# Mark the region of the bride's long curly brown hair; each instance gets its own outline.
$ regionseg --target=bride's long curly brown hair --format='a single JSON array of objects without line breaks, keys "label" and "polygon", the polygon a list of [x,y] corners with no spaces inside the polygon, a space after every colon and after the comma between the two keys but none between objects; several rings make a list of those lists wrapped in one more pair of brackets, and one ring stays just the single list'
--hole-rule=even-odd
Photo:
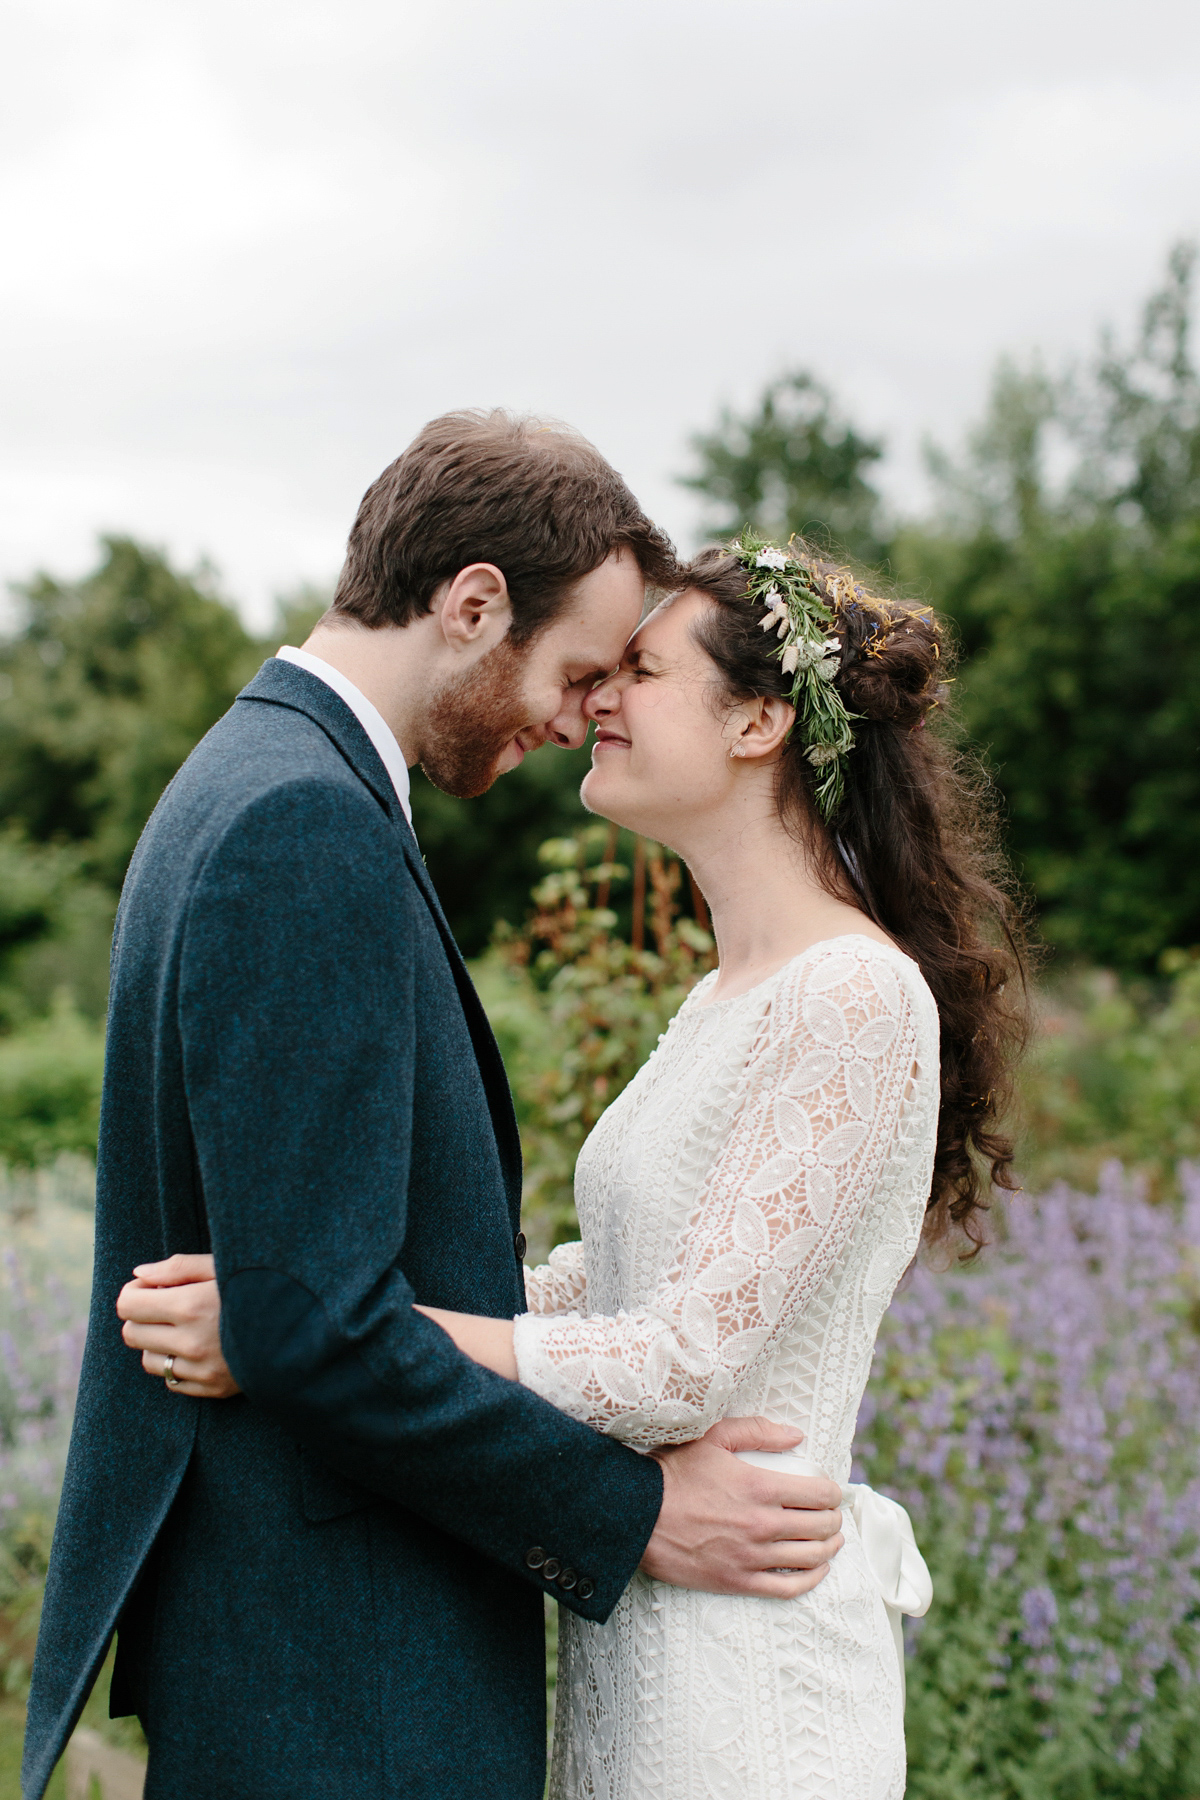
[{"label": "bride's long curly brown hair", "polygon": [[[957,747],[949,710],[949,636],[929,606],[870,594],[861,580],[794,538],[788,551],[809,569],[830,606],[842,649],[837,685],[854,722],[855,745],[846,757],[844,799],[828,824],[819,817],[802,727],[792,733],[781,760],[776,799],[786,828],[809,848],[828,892],[859,906],[917,963],[937,1003],[941,1027],[941,1106],[925,1241],[963,1234],[974,1253],[985,1240],[984,1219],[992,1187],[1015,1190],[1012,1141],[1004,1127],[1015,1064],[1028,1039],[1029,1010],[1022,911],[999,849],[990,787],[981,770]],[[714,604],[693,626],[697,641],[718,668],[729,703],[764,696],[791,697],[792,678],[782,672],[775,633],[763,634],[763,607],[749,597],[744,563],[723,548],[703,550],[684,570],[680,587],[701,591]]]}]

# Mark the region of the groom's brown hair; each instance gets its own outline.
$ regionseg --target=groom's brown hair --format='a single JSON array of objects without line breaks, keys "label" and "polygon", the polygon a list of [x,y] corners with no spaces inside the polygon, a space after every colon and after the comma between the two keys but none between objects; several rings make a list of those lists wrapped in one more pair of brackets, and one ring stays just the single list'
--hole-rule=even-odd
[{"label": "groom's brown hair", "polygon": [[631,553],[650,586],[668,587],[677,568],[671,541],[649,520],[622,478],[587,440],[563,424],[481,410],[449,413],[430,422],[366,492],[349,537],[347,555],[333,601],[333,611],[371,628],[405,624],[429,611],[436,588],[471,563],[489,562],[506,576],[513,612],[511,642],[527,642],[556,615],[568,598],[573,584],[620,549]]}]

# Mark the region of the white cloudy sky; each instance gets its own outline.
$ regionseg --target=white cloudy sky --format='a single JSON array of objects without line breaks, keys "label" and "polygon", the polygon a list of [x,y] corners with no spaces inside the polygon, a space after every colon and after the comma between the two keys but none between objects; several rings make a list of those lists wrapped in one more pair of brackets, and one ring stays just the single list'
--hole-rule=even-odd
[{"label": "white cloudy sky", "polygon": [[686,435],[790,362],[824,374],[859,422],[888,436],[887,483],[899,505],[919,504],[921,434],[952,438],[977,410],[999,350],[1084,351],[1104,321],[1128,327],[1173,238],[1200,227],[1200,6],[1182,0],[430,0],[8,0],[0,45],[6,76],[0,140],[0,577],[85,568],[98,529],[133,530],[188,560],[206,551],[258,623],[281,587],[331,578],[360,492],[427,416],[459,404],[499,403],[565,416],[598,441],[669,530],[691,541],[695,507],[671,480],[686,463]]}]

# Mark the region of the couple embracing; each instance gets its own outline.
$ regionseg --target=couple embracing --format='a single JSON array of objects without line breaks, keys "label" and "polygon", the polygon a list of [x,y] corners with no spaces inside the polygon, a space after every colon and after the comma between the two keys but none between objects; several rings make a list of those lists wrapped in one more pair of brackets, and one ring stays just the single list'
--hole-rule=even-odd
[{"label": "couple embracing", "polygon": [[[944,692],[941,630],[928,609],[878,597],[814,553],[745,539],[682,566],[603,457],[568,430],[494,414],[454,414],[429,425],[364,496],[334,602],[305,645],[271,658],[173,779],[138,844],[117,914],[99,1159],[93,1311],[30,1700],[23,1793],[38,1800],[116,1633],[111,1710],[140,1716],[150,1745],[146,1800],[539,1800],[544,1782],[543,1596],[563,1608],[551,1795],[578,1800],[897,1800],[905,1785],[900,1613],[929,1605],[928,1577],[901,1509],[849,1480],[852,1435],[880,1318],[922,1238],[973,1227],[984,1198],[980,1164],[1005,1181],[1009,1148],[994,1126],[1004,1064],[1020,1023],[1002,989],[1013,962],[970,802],[943,737],[922,727]],[[709,901],[720,958],[582,1149],[575,1184],[582,1239],[525,1268],[517,1128],[500,1056],[423,864],[408,812],[411,763],[449,793],[474,797],[541,744],[578,745],[596,725],[587,807],[680,853]]]}]

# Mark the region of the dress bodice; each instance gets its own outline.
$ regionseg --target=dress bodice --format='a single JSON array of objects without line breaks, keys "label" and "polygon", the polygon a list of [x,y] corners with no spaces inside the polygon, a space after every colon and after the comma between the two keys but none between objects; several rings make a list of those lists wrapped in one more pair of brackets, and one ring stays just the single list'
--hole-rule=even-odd
[{"label": "dress bodice", "polygon": [[914,962],[890,946],[853,934],[817,944],[742,996],[714,1003],[711,975],[689,997],[647,1063],[598,1122],[579,1156],[575,1191],[583,1241],[559,1250],[526,1280],[531,1313],[516,1325],[520,1378],[573,1415],[640,1448],[695,1437],[724,1414],[764,1413],[805,1431],[805,1454],[842,1482],[848,1479],[852,1434],[880,1318],[918,1243],[930,1182],[938,1102],[938,1020],[933,1000]]},{"label": "dress bodice", "polygon": [[[713,1003],[711,976],[691,994],[647,1063],[597,1123],[577,1161],[576,1194],[582,1237],[525,1277],[530,1312],[514,1325],[520,1379],[578,1418],[639,1448],[697,1437],[720,1416],[759,1413],[804,1431],[803,1456],[845,1484],[855,1423],[880,1318],[917,1246],[930,1187],[940,1090],[937,1009],[915,963],[894,948],[855,934],[816,945],[744,995]],[[851,1508],[843,1512],[846,1542],[821,1584],[793,1601],[693,1592],[636,1575],[603,1626],[562,1617],[551,1800],[899,1800],[904,1790],[903,1695],[892,1625]]]}]

